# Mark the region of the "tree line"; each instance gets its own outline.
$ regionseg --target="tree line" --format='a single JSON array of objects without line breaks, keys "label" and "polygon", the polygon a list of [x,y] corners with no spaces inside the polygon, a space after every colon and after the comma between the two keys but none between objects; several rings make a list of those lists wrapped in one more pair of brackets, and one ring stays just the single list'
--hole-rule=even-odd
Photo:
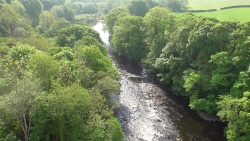
[{"label": "tree line", "polygon": [[58,11],[56,15],[42,8],[41,1],[35,0],[21,1],[1,1],[0,8],[0,110],[0,141],[81,141],[85,140],[96,141],[123,141],[123,131],[118,120],[114,115],[113,110],[117,105],[110,97],[114,97],[118,95],[120,91],[119,81],[120,77],[118,71],[113,65],[101,40],[98,33],[88,26],[80,24],[72,24],[70,19],[71,15],[67,8],[67,3],[59,0],[51,1]]},{"label": "tree line", "polygon": [[125,57],[132,62],[136,62],[142,65],[147,72],[154,75],[162,84],[171,88],[175,95],[186,97],[189,101],[189,107],[194,110],[214,116],[218,116],[220,120],[228,125],[225,131],[228,141],[246,141],[250,140],[250,50],[250,23],[222,22],[212,18],[199,17],[192,14],[188,14],[177,16],[169,10],[159,7],[154,7],[144,14],[135,14],[133,10],[126,8],[115,8],[107,15],[105,21],[108,29],[111,34],[111,38],[113,49],[119,56]]}]

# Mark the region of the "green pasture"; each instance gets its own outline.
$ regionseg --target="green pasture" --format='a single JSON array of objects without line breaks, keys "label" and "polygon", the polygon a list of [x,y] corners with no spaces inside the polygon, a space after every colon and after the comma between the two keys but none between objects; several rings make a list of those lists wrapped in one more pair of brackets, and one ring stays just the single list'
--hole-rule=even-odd
[{"label": "green pasture", "polygon": [[194,13],[194,14],[202,16],[217,18],[218,20],[225,21],[231,21],[246,22],[250,21],[250,8],[234,8],[236,9],[221,10],[213,12],[208,12]]},{"label": "green pasture", "polygon": [[250,5],[250,0],[188,0],[188,8],[193,10],[197,10],[212,9],[219,9],[223,7],[239,5]]}]

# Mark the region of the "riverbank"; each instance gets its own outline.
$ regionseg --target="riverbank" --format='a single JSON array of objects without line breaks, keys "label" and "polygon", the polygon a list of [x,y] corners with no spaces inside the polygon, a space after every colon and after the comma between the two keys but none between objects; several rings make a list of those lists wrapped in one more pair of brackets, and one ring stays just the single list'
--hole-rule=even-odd
[{"label": "riverbank", "polygon": [[[120,82],[121,86],[121,92],[119,97],[118,102],[120,106],[115,111],[117,116],[123,127],[126,136],[126,140],[131,141],[143,140],[148,141],[162,141],[160,140],[169,141],[175,141],[179,140],[188,141],[221,141],[225,140],[223,134],[223,130],[221,125],[217,123],[206,122],[199,117],[192,111],[188,110],[187,105],[180,102],[176,99],[169,93],[162,89],[159,85],[152,81],[147,77],[143,76],[142,71],[139,66],[135,66],[128,63],[124,60],[118,57],[111,54],[111,57],[114,63],[119,69],[122,77]],[[99,23],[94,27],[99,33],[105,44],[109,46],[109,42],[107,43],[109,34],[103,30],[103,23]]]}]

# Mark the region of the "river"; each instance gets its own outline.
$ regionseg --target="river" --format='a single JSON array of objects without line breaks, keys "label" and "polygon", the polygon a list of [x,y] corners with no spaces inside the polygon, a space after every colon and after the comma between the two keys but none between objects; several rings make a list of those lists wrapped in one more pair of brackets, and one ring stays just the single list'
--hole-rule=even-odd
[{"label": "river", "polygon": [[[121,74],[121,78],[120,82],[121,86],[121,91],[118,100],[119,105],[115,112],[115,113],[123,127],[125,135],[125,139],[128,141],[224,141],[225,139],[223,135],[223,127],[220,123],[216,122],[209,122],[205,121],[198,116],[193,112],[188,109],[186,105],[181,103],[169,93],[165,91],[153,82],[146,77],[142,75],[141,69],[126,62],[118,57],[116,57],[110,53],[110,57],[112,58],[114,64],[118,67]],[[93,28],[98,32],[105,45],[108,49],[110,48],[109,37],[109,33],[104,29],[104,25],[102,22],[98,22]]]}]

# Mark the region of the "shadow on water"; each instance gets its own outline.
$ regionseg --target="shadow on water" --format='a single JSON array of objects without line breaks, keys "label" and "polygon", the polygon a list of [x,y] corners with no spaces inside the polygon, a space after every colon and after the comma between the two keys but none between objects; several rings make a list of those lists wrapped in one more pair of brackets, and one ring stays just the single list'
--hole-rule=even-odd
[{"label": "shadow on water", "polygon": [[[225,124],[221,123],[218,121],[207,121],[201,118],[196,112],[189,109],[188,104],[188,100],[184,99],[184,98],[179,96],[175,96],[170,90],[169,88],[164,88],[163,86],[159,86],[164,90],[164,94],[170,99],[167,100],[163,98],[162,100],[161,94],[154,98],[156,98],[157,103],[162,103],[157,106],[162,107],[164,107],[166,111],[170,113],[169,117],[172,121],[175,126],[176,126],[178,135],[171,135],[178,138],[177,139],[178,140],[189,141],[226,141],[225,137],[224,136],[224,132]],[[142,83],[144,82],[151,83],[159,85],[159,82],[157,82],[153,79],[142,78],[142,69],[138,64],[132,63],[128,61],[124,58],[122,58],[113,54],[112,58],[116,63],[120,69],[128,73],[130,73],[139,77],[129,77],[130,80],[136,83]],[[167,138],[171,140],[171,136]],[[164,113],[162,113],[162,116],[164,116]]]},{"label": "shadow on water", "polygon": [[[196,112],[189,110],[187,104],[187,100],[177,97],[164,87],[161,87],[153,81],[142,75],[142,68],[134,63],[130,63],[126,59],[118,57],[111,52],[110,55],[115,65],[118,67],[121,74],[121,91],[118,102],[120,106],[115,111],[115,113],[121,123],[124,130],[126,140],[131,141],[225,141],[223,134],[224,125],[218,122],[209,122],[204,120],[197,115]],[[100,35],[107,47],[109,43],[107,39],[110,35],[106,32],[103,32],[103,25],[100,21],[94,28]]]},{"label": "shadow on water", "polygon": [[110,49],[110,57],[113,58],[111,59],[115,61],[115,63],[118,67],[119,68],[122,70],[124,70],[129,73],[136,75],[141,76],[143,71],[142,67],[138,65],[138,63],[131,62],[127,59],[125,57],[121,57],[116,54]]}]

